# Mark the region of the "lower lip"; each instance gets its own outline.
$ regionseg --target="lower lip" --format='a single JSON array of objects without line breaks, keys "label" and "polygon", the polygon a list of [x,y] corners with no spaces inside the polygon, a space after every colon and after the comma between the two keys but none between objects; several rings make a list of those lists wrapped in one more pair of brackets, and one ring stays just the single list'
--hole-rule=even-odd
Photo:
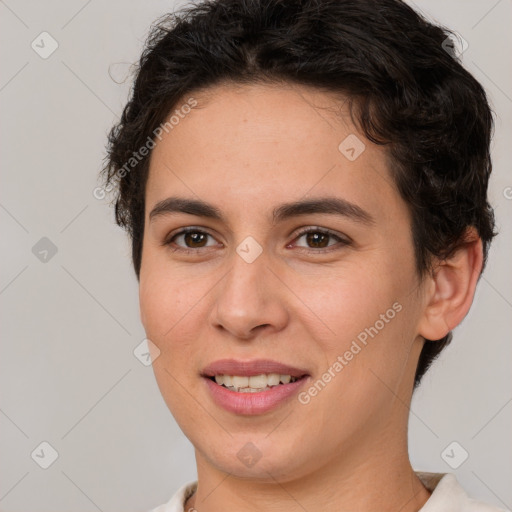
[{"label": "lower lip", "polygon": [[218,384],[214,381],[208,378],[204,377],[209,390],[215,403],[230,412],[242,415],[253,415],[262,414],[275,408],[297,393],[298,389],[304,385],[309,378],[306,376],[292,383],[278,385],[273,387],[269,390],[265,391],[250,393],[244,393],[232,391]]}]

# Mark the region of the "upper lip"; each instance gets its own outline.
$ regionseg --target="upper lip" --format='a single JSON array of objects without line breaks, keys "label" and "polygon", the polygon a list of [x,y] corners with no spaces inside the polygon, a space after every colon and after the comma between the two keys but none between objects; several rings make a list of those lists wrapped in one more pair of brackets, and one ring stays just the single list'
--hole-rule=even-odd
[{"label": "upper lip", "polygon": [[206,366],[202,371],[202,375],[206,377],[212,377],[218,375],[245,376],[254,376],[262,374],[267,374],[274,373],[282,375],[288,375],[299,378],[309,374],[306,370],[290,366],[276,361],[265,359],[244,360],[226,359],[222,359],[214,362]]}]

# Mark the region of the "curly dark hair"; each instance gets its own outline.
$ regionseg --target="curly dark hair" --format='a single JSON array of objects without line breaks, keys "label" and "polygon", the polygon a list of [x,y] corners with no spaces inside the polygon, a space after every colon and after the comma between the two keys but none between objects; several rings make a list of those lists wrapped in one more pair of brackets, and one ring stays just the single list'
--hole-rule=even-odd
[{"label": "curly dark hair", "polygon": [[[433,257],[446,259],[464,243],[467,228],[473,225],[482,240],[485,267],[490,242],[494,236],[494,213],[487,200],[488,181],[491,172],[490,143],[493,130],[493,116],[484,90],[477,80],[462,66],[449,43],[452,32],[430,22],[400,0],[206,0],[158,18],[152,26],[135,73],[129,100],[119,121],[109,133],[103,176],[106,190],[115,190],[115,221],[131,235],[133,266],[139,280],[144,228],[145,191],[151,151],[135,160],[134,148],[154,147],[158,128],[186,96],[220,84],[287,83],[310,86],[346,97],[355,123],[371,142],[387,146],[390,171],[400,194],[410,209],[417,271],[420,276],[432,271]],[[425,340],[415,373],[414,390],[433,361],[452,338],[452,332],[440,340]]]}]

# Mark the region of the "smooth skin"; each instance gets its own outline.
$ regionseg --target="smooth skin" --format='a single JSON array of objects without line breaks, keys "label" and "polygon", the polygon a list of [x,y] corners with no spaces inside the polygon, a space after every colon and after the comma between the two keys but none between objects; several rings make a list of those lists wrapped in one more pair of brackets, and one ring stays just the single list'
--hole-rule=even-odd
[{"label": "smooth skin", "polygon": [[[409,210],[392,182],[386,148],[372,144],[353,125],[345,105],[331,94],[309,87],[286,84],[220,85],[192,94],[199,104],[158,142],[152,153],[146,192],[146,214],[140,282],[140,312],[147,336],[161,352],[152,364],[163,398],[185,435],[194,444],[199,482],[197,492],[188,500],[185,508],[205,512],[224,510],[251,511],[418,511],[431,495],[414,473],[408,457],[407,427],[415,370],[424,339],[440,339],[463,320],[471,305],[482,264],[482,243],[473,230],[468,230],[468,242],[449,259],[438,263],[435,272],[420,279],[415,267]],[[230,413],[213,403],[200,371],[208,364],[224,357],[246,360],[264,358],[307,369],[311,376],[305,390],[344,354],[358,334],[373,325],[397,301],[403,308],[306,406],[294,397],[268,413],[253,416]],[[329,196],[344,199],[364,209],[373,219],[369,224],[347,216],[319,213],[301,215],[274,223],[271,212],[282,203]],[[170,196],[203,200],[220,209],[225,221],[178,212],[149,217],[153,207]],[[367,148],[352,162],[337,147],[350,134],[356,135]],[[250,264],[235,249],[250,235],[264,251]],[[236,455],[249,442],[257,446],[262,458],[249,468]],[[301,229],[331,230],[335,235],[299,235]],[[174,236],[186,227],[196,227],[200,233]]]}]

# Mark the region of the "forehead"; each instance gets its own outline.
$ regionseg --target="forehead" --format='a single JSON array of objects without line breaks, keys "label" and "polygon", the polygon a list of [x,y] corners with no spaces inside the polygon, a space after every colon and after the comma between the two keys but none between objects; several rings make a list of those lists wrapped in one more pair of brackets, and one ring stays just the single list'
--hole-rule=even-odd
[{"label": "forehead", "polygon": [[[374,145],[361,134],[351,120],[346,98],[313,88],[288,84],[284,85],[253,84],[249,85],[221,85],[196,93],[187,94],[197,105],[191,109],[183,109],[176,124],[162,135],[152,152],[146,192],[146,213],[158,202],[170,196],[199,197],[215,204],[224,204],[234,213],[250,204],[266,210],[275,204],[308,196],[336,195],[370,209],[377,215],[386,215],[390,208],[402,206],[389,172],[387,153],[383,147]],[[180,110],[182,104],[178,103],[170,115]]]}]

